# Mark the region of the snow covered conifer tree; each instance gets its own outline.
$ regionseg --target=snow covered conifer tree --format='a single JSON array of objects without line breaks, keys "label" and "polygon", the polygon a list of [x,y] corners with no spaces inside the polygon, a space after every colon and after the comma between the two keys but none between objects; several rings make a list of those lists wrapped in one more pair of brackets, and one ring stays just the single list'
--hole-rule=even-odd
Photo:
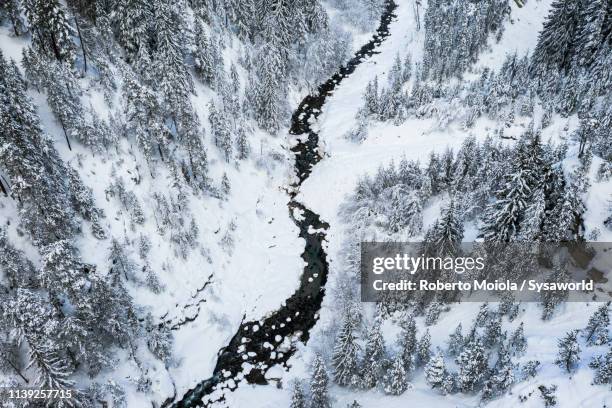
[{"label": "snow covered conifer tree", "polygon": [[217,68],[214,66],[215,60],[215,55],[214,48],[217,44],[212,43],[206,34],[204,24],[200,19],[196,19],[195,26],[194,43],[195,41],[194,60],[195,70],[199,77],[207,84],[213,88],[216,75],[214,71]]},{"label": "snow covered conifer tree", "polygon": [[75,58],[75,47],[72,41],[71,36],[72,29],[68,23],[63,7],[58,0],[26,0],[24,4],[25,8],[25,13],[28,19],[33,35],[33,40],[37,47],[47,55],[53,57],[61,62],[72,64]]},{"label": "snow covered conifer tree", "polygon": [[431,336],[428,328],[422,337],[419,341],[417,347],[417,359],[418,365],[422,366],[427,364],[427,363],[431,357]]},{"label": "snow covered conifer tree", "polygon": [[409,384],[406,377],[406,371],[404,367],[404,362],[402,356],[398,355],[394,360],[392,365],[385,375],[383,379],[384,385],[384,390],[387,394],[396,395],[400,395],[409,388]]},{"label": "snow covered conifer tree", "polygon": [[296,381],[293,386],[290,408],[307,408],[306,398],[300,382]]},{"label": "snow covered conifer tree", "polygon": [[468,392],[473,390],[483,377],[487,368],[487,361],[483,346],[479,339],[475,339],[467,344],[464,349],[455,360],[459,367],[458,379],[458,387],[464,392]]},{"label": "snow covered conifer tree", "polygon": [[605,356],[600,356],[592,361],[589,365],[596,370],[593,383],[598,384],[612,384],[612,347]]},{"label": "snow covered conifer tree", "polygon": [[311,398],[310,408],[331,408],[331,404],[328,392],[328,386],[329,378],[326,370],[324,361],[320,355],[316,355],[313,362],[313,371],[310,384]]},{"label": "snow covered conifer tree", "polygon": [[214,104],[211,102],[209,105],[209,121],[211,125],[211,130],[215,144],[222,152],[227,162],[231,159],[233,149],[230,130],[230,125],[224,112],[219,112]]},{"label": "snow covered conifer tree", "polygon": [[501,314],[497,314],[491,318],[487,323],[484,334],[483,339],[484,344],[488,347],[492,347],[499,342],[503,340],[502,336],[501,327]]},{"label": "snow covered conifer tree", "polygon": [[376,116],[380,113],[379,104],[378,77],[375,77],[375,79],[367,85],[364,97],[365,101],[365,109],[368,115],[372,115]]},{"label": "snow covered conifer tree", "polygon": [[448,353],[452,356],[459,355],[463,348],[464,344],[464,339],[462,333],[462,325],[463,324],[459,323],[454,332],[449,336],[448,345]]},{"label": "snow covered conifer tree", "polygon": [[401,326],[402,328],[398,338],[398,344],[400,348],[400,353],[407,371],[411,371],[413,369],[415,354],[417,350],[417,342],[416,335],[417,333],[416,324],[413,317],[409,316],[407,321],[402,322]]},{"label": "snow covered conifer tree", "polygon": [[555,0],[551,6],[551,10],[538,39],[537,45],[534,51],[532,59],[533,69],[542,72],[542,71],[558,69],[568,70],[575,51],[575,36],[578,29],[580,12],[582,3],[570,0]]},{"label": "snow covered conifer tree", "polygon": [[556,406],[557,404],[557,398],[555,394],[558,386],[554,385],[547,387],[545,385],[541,385],[537,388],[540,392],[541,397],[544,401],[544,405],[546,408]]},{"label": "snow covered conifer tree", "polygon": [[497,394],[503,394],[515,381],[515,375],[514,373],[516,366],[511,360],[510,354],[507,348],[502,345],[498,352],[498,359],[493,374],[490,379]]},{"label": "snow covered conifer tree", "polygon": [[281,55],[281,51],[271,43],[266,43],[257,51],[260,57],[257,61],[257,79],[251,84],[253,97],[253,102],[254,106],[251,106],[258,124],[265,130],[272,133],[276,133],[280,125],[279,120],[283,105],[282,95],[285,85],[282,79],[285,74],[285,63]]},{"label": "snow covered conifer tree", "polygon": [[457,210],[454,199],[451,200],[447,207],[443,210],[443,214],[431,238],[435,253],[441,256],[457,256],[461,250],[460,245],[463,239],[463,225]]},{"label": "snow covered conifer tree", "polygon": [[251,148],[243,125],[239,125],[237,130],[236,147],[236,151],[238,160],[244,160],[248,158],[251,152]]},{"label": "snow covered conifer tree", "polygon": [[439,350],[435,356],[431,358],[425,367],[425,377],[428,384],[433,388],[441,388],[444,382],[444,380],[447,374],[446,371],[444,359],[441,352]]},{"label": "snow covered conifer tree", "polygon": [[[541,296],[543,308],[542,319],[546,320],[552,317],[554,311],[557,305],[567,298],[568,291],[559,289],[559,290],[543,292]],[[552,283],[561,283],[569,281],[569,275],[566,266],[560,262],[553,266],[553,270],[547,279],[547,282]]]},{"label": "snow covered conifer tree", "polygon": [[577,340],[578,330],[572,330],[566,334],[564,338],[558,340],[558,345],[559,351],[555,363],[569,373],[575,366],[579,362],[581,350]]},{"label": "snow covered conifer tree", "polygon": [[4,0],[0,5],[0,19],[4,16],[10,21],[12,26],[14,35],[19,36],[26,32],[26,27],[22,17],[23,11],[21,0]]},{"label": "snow covered conifer tree", "polygon": [[111,242],[109,257],[112,267],[112,273],[121,275],[127,280],[133,279],[136,268],[134,264],[128,257],[124,246],[115,239],[113,238]]},{"label": "snow covered conifer tree", "polygon": [[181,3],[175,4],[169,0],[156,0],[154,18],[156,38],[156,53],[154,57],[154,70],[158,87],[164,99],[166,112],[176,122],[179,118],[179,108],[183,105],[189,103],[187,99],[189,94],[193,91],[193,84],[191,76],[187,69],[184,59],[186,53],[185,26],[182,14],[178,8]]},{"label": "snow covered conifer tree", "polygon": [[511,336],[509,341],[515,355],[520,355],[524,353],[527,347],[527,341],[524,334],[524,325],[522,321],[521,323]]},{"label": "snow covered conifer tree", "polygon": [[504,187],[496,192],[496,199],[486,210],[484,217],[484,225],[481,232],[485,240],[495,242],[510,242],[515,238],[519,231],[526,207],[532,194],[533,173],[529,166],[529,152],[525,144],[521,143],[517,149],[517,163],[514,170],[505,176],[506,180]]},{"label": "snow covered conifer tree", "polygon": [[332,364],[334,368],[334,379],[336,383],[342,386],[346,386],[350,385],[354,375],[356,374],[358,365],[357,354],[359,350],[359,346],[356,342],[356,338],[354,332],[354,323],[351,317],[346,315],[341,329],[337,336],[333,352],[332,360]]},{"label": "snow covered conifer tree", "polygon": [[382,363],[386,356],[386,352],[385,348],[384,339],[382,335],[381,328],[382,320],[380,316],[377,316],[370,329],[368,332],[366,341],[364,357],[361,373],[361,386],[366,389],[369,389],[374,387],[378,381]]},{"label": "snow covered conifer tree", "polygon": [[608,304],[605,304],[596,310],[590,318],[584,332],[584,337],[588,345],[601,345],[609,343],[609,331],[610,319],[609,315]]}]

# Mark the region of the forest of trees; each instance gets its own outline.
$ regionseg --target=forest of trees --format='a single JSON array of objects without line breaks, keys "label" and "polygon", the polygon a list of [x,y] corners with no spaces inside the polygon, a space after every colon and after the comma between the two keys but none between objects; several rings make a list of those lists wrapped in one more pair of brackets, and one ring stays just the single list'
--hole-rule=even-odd
[{"label": "forest of trees", "polygon": [[[533,117],[536,107],[543,111],[540,128],[548,127],[553,114],[557,113],[565,117],[576,113],[581,124],[572,137],[578,141],[581,155],[589,149],[604,160],[599,170],[600,178],[605,179],[612,177],[612,155],[608,136],[612,130],[612,97],[609,90],[612,85],[612,76],[609,69],[612,59],[612,7],[608,1],[585,1],[555,0],[538,39],[537,46],[530,56],[508,55],[501,69],[497,72],[484,68],[477,80],[456,83],[442,80],[455,76],[460,77],[467,71],[487,42],[487,33],[498,33],[509,7],[506,2],[485,1],[477,4],[460,2],[430,2],[425,17],[425,53],[423,61],[410,62],[410,56],[406,55],[403,64],[398,54],[394,67],[388,75],[386,87],[374,80],[367,88],[364,97],[364,104],[357,117],[358,125],[346,136],[357,141],[367,138],[367,124],[369,120],[392,120],[398,124],[410,117],[423,118],[435,118],[439,128],[444,129],[452,121],[461,123],[464,129],[471,129],[478,117],[485,116],[498,123],[497,135],[503,137],[504,128],[512,125],[518,116]],[[461,24],[448,24],[450,20]]]},{"label": "forest of trees", "polygon": [[[190,207],[195,197],[214,201],[220,209],[233,190],[226,169],[237,169],[256,154],[250,136],[259,130],[280,138],[288,125],[290,96],[313,91],[351,56],[353,28],[371,30],[381,14],[382,0],[179,0],[3,0],[0,4],[0,25],[24,46],[19,62],[0,52],[0,197],[17,211],[17,226],[3,220],[0,232],[0,371],[13,380],[0,385],[82,390],[64,406],[94,407],[107,400],[115,407],[125,407],[125,390],[115,382],[96,381],[98,374],[116,368],[119,355],[127,357],[140,374],[131,380],[139,392],[149,392],[153,386],[144,354],[167,368],[172,363],[173,330],[136,302],[129,289],[137,286],[157,295],[165,290],[152,259],[151,238],[142,226],[150,222],[176,259],[186,260],[195,252],[210,256],[199,242],[203,234]],[[481,142],[469,136],[459,150],[430,155],[425,162],[403,160],[381,168],[373,177],[363,177],[343,207],[342,218],[353,228],[356,241],[376,230],[400,238],[424,237],[425,243],[446,253],[462,242],[466,223],[476,224],[485,242],[558,241],[586,240],[593,235],[583,225],[592,157],[602,158],[597,180],[612,180],[612,69],[612,2],[555,0],[532,55],[509,55],[499,71],[483,69],[476,80],[462,80],[489,43],[499,39],[511,12],[507,0],[473,2],[429,0],[424,13],[424,56],[418,62],[407,52],[398,54],[385,81],[369,82],[350,140],[365,141],[370,121],[404,122],[407,118],[434,118],[440,130],[455,121],[467,130],[482,116],[497,122],[497,128]],[[515,362],[528,348],[523,324],[509,334],[502,324],[520,319],[518,302],[509,297],[495,307],[484,304],[473,322],[461,322],[449,336],[447,348],[433,348],[429,329],[418,330],[414,319],[422,317],[430,328],[449,307],[447,299],[422,297],[409,304],[380,302],[373,319],[367,319],[358,304],[356,273],[360,256],[354,240],[346,244],[346,279],[338,278],[339,328],[332,334],[334,347],[313,359],[310,381],[293,385],[292,408],[331,408],[330,385],[400,395],[411,388],[410,380],[421,369],[428,385],[439,394],[478,393],[485,402],[504,394],[514,383],[537,376],[540,361]],[[560,337],[555,365],[568,374],[576,369],[585,348],[609,345],[609,305],[601,305],[586,325]],[[63,159],[62,153],[79,151],[103,161],[136,162],[131,178],[114,169],[108,179],[100,180],[105,201],[117,211],[105,214],[85,179],[78,152],[72,161]],[[577,144],[580,156],[574,169],[564,168],[569,145],[542,141],[541,132],[556,116],[577,116],[579,123],[569,142]],[[612,384],[612,350],[590,360],[595,385]],[[541,297],[542,320],[552,319],[566,294],[559,293]],[[532,122],[511,145],[501,141],[518,115]],[[399,313],[401,330],[397,339],[385,339],[381,329],[386,320]],[[439,217],[428,229],[422,213],[435,199],[445,202]],[[170,184],[166,191],[150,191],[144,199],[131,190],[144,181]],[[232,221],[219,236],[223,247],[231,251],[236,224]],[[538,389],[547,407],[555,404],[555,385],[543,384]],[[90,241],[105,261],[94,263],[82,249],[83,241]],[[102,115],[86,95],[101,94],[108,115]],[[123,221],[123,235],[112,234],[108,227],[111,216]],[[61,139],[44,126],[44,103]],[[258,166],[272,166],[276,157],[263,155],[259,146]],[[557,264],[550,279],[560,279],[567,271]],[[212,95],[204,107],[193,102],[203,93]],[[612,213],[605,226],[612,229]]]},{"label": "forest of trees", "polygon": [[[379,168],[375,174],[362,176],[340,211],[351,233],[345,237],[343,271],[336,283],[333,304],[343,312],[342,323],[331,325],[335,334],[333,352],[325,353],[332,378],[340,386],[359,389],[376,389],[395,396],[409,389],[416,370],[422,369],[428,386],[440,393],[478,393],[483,403],[502,395],[514,384],[535,377],[542,362],[534,360],[519,364],[514,360],[525,353],[528,345],[522,321],[514,332],[504,332],[503,326],[520,318],[520,302],[505,296],[496,308],[484,303],[473,322],[461,322],[449,336],[446,349],[432,349],[427,328],[418,334],[415,319],[421,317],[426,327],[435,325],[441,314],[460,307],[443,296],[424,295],[398,301],[391,298],[377,303],[373,318],[359,299],[359,241],[409,241],[423,239],[423,250],[449,255],[462,243],[466,224],[479,226],[478,237],[489,243],[553,242],[597,240],[598,230],[584,230],[585,197],[590,187],[590,170],[594,155],[603,160],[596,177],[599,182],[612,177],[612,155],[610,137],[612,130],[612,110],[610,64],[612,2],[554,0],[532,56],[509,55],[498,72],[484,69],[477,80],[461,80],[488,43],[501,38],[503,22],[509,12],[508,2],[429,2],[425,16],[425,47],[423,61],[412,61],[411,54],[397,55],[384,84],[377,77],[367,85],[354,127],[345,137],[357,143],[367,139],[370,121],[392,121],[397,125],[409,118],[435,118],[439,129],[444,129],[453,121],[469,132],[481,115],[498,123],[481,143],[469,136],[458,151],[432,152],[424,162],[403,160]],[[602,304],[589,320],[588,326],[568,332],[558,340],[558,354],[553,363],[571,376],[580,361],[584,347],[609,346],[609,304]],[[562,117],[577,115],[580,124],[567,141],[554,144],[542,140],[541,131],[549,126],[555,113]],[[610,384],[610,351],[588,362],[594,373],[594,384]],[[554,317],[568,293],[556,292],[540,297],[541,320]],[[500,268],[506,272],[512,267],[525,272],[536,265],[539,260],[524,255],[501,261]],[[556,385],[542,384],[537,389],[545,407],[557,405]],[[381,333],[381,324],[389,320],[402,328],[394,347]],[[510,127],[520,115],[530,124],[509,144],[503,130]],[[423,218],[424,211],[438,200],[443,202],[439,217],[433,223]],[[562,282],[568,272],[562,263],[551,269],[549,280]],[[578,164],[568,169],[566,163],[569,145],[577,146]],[[522,403],[530,396],[519,394]]]},{"label": "forest of trees", "polygon": [[[164,289],[150,260],[151,240],[142,226],[154,220],[157,234],[166,238],[176,257],[187,259],[192,251],[207,252],[199,243],[200,232],[189,207],[193,195],[223,201],[232,189],[226,172],[218,180],[210,175],[210,155],[223,157],[224,165],[237,167],[251,156],[252,147],[248,137],[257,127],[273,135],[288,125],[288,87],[309,92],[336,70],[350,55],[352,35],[342,27],[344,18],[366,30],[376,24],[381,8],[380,0],[359,0],[358,8],[369,12],[363,15],[347,13],[354,5],[338,2],[334,6],[344,11],[331,20],[319,1],[234,0],[230,1],[44,0],[7,0],[0,3],[0,22],[14,38],[26,43],[19,63],[0,54],[0,195],[13,201],[19,212],[18,234],[34,247],[34,258],[17,249],[5,225],[0,226],[0,270],[5,278],[0,284],[0,370],[16,380],[11,385],[26,383],[46,389],[81,388],[76,400],[61,402],[69,406],[92,406],[109,398],[117,408],[125,404],[124,390],[114,382],[99,383],[94,380],[100,372],[115,367],[118,349],[125,351],[142,375],[133,379],[139,391],[147,392],[152,384],[141,356],[143,347],[166,366],[171,360],[172,331],[133,301],[129,286],[143,286],[156,294]],[[137,174],[128,181],[114,170],[103,191],[125,223],[126,237],[112,236],[106,225],[106,214],[96,205],[93,194],[80,177],[80,160],[65,162],[59,151],[77,147],[100,159],[122,161],[122,155],[134,154],[123,150],[123,141],[136,148],[144,160],[145,168],[136,167]],[[130,188],[145,178],[157,179],[162,173],[171,175],[171,191],[150,193],[147,205]],[[42,94],[63,137],[54,143],[42,124],[31,95]],[[93,239],[107,254],[105,263],[92,264],[80,250],[79,241]],[[202,117],[192,102],[199,88],[209,87],[215,94]],[[106,118],[83,97],[90,92],[102,93],[109,114]],[[220,242],[231,248],[233,222]],[[229,53],[239,54],[228,64]],[[207,151],[211,144],[219,153]]]}]

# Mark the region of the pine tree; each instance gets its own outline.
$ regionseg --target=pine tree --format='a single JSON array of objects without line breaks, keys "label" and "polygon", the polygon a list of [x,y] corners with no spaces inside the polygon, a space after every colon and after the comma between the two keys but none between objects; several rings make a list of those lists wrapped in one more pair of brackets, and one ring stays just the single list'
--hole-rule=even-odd
[{"label": "pine tree", "polygon": [[502,345],[499,350],[498,357],[491,380],[494,388],[497,394],[503,394],[515,381],[515,375],[514,373],[516,366],[511,360],[510,354],[507,348]]},{"label": "pine tree", "polygon": [[[568,291],[559,289],[560,290],[542,292],[541,301],[543,306],[542,319],[546,320],[551,318],[557,305],[559,305],[568,295]],[[549,283],[559,284],[558,283],[568,282],[570,279],[566,266],[561,263],[554,264],[553,271],[552,271],[546,281]]]},{"label": "pine tree", "polygon": [[610,319],[609,315],[608,304],[605,304],[596,310],[590,318],[584,332],[584,337],[588,345],[601,345],[609,343],[609,336],[608,327],[610,324]]},{"label": "pine tree", "polygon": [[328,386],[329,378],[323,361],[321,355],[316,355],[313,364],[313,371],[310,384],[311,398],[310,408],[330,408],[331,405],[328,393]]},{"label": "pine tree", "polygon": [[68,23],[67,19],[62,6],[58,0],[26,0],[24,4],[25,8],[25,13],[28,19],[33,35],[34,44],[47,55],[56,58],[58,61],[73,64],[75,57],[75,47],[71,37],[72,29]]},{"label": "pine tree", "polygon": [[580,12],[582,3],[569,0],[557,0],[552,3],[550,12],[539,35],[537,45],[534,51],[532,59],[533,69],[541,70],[549,70],[562,69],[567,72],[570,67],[571,61],[576,49],[575,36],[578,29]]},{"label": "pine tree", "polygon": [[417,344],[417,361],[420,366],[426,365],[429,360],[431,356],[431,336],[428,328]]},{"label": "pine tree", "polygon": [[544,402],[544,407],[552,407],[557,405],[557,399],[555,393],[558,387],[555,385],[548,387],[544,385],[539,385],[538,389],[542,398]]},{"label": "pine tree", "polygon": [[425,324],[428,326],[434,325],[438,319],[441,312],[441,306],[440,302],[434,300],[434,301],[431,302],[426,315]]},{"label": "pine tree", "polygon": [[21,0],[5,0],[0,5],[0,19],[4,16],[10,21],[12,26],[14,35],[19,36],[26,32],[26,28],[25,23],[22,18],[23,10]]},{"label": "pine tree", "polygon": [[293,387],[292,396],[291,401],[290,408],[307,408],[306,399],[302,386],[300,382],[296,381]]},{"label": "pine tree", "polygon": [[150,34],[153,17],[153,10],[152,3],[142,0],[118,0],[115,20],[117,24],[117,35],[119,43],[123,46],[132,60],[136,59],[137,56],[147,52],[147,48],[150,41]]},{"label": "pine tree", "polygon": [[580,354],[581,350],[577,340],[578,330],[574,330],[567,333],[564,338],[558,340],[558,345],[559,351],[555,363],[560,367],[564,369],[569,373],[580,360]]},{"label": "pine tree", "polygon": [[510,346],[512,347],[514,355],[522,355],[525,351],[527,347],[527,341],[524,334],[524,325],[522,321],[519,326],[511,336],[510,339]]},{"label": "pine tree", "polygon": [[376,76],[373,81],[368,83],[364,96],[365,104],[365,112],[369,115],[377,116],[380,113],[379,102],[378,79]]},{"label": "pine tree", "polygon": [[522,379],[525,380],[535,377],[537,375],[537,371],[541,363],[536,360],[532,360],[525,363],[522,369]]},{"label": "pine tree", "polygon": [[281,54],[281,50],[272,43],[264,43],[258,51],[259,58],[257,64],[257,79],[251,83],[253,99],[251,108],[258,123],[264,130],[274,134],[278,131],[280,125],[279,120],[283,108],[283,103],[282,96],[284,92],[285,85],[283,80],[278,78],[283,78],[285,74],[285,63]]},{"label": "pine tree", "polygon": [[367,334],[364,357],[361,373],[361,386],[366,389],[369,389],[374,387],[378,381],[380,371],[383,361],[386,357],[386,353],[384,341],[381,330],[382,318],[378,315]]},{"label": "pine tree", "polygon": [[353,378],[356,374],[358,365],[357,356],[359,349],[354,332],[354,323],[349,315],[345,316],[343,325],[336,339],[332,357],[332,365],[334,368],[334,379],[336,383],[342,386],[346,386],[350,385]]},{"label": "pine tree", "polygon": [[125,105],[124,112],[128,120],[126,124],[127,130],[135,139],[138,146],[142,151],[148,163],[152,161],[156,151],[162,160],[166,159],[168,155],[168,144],[170,137],[169,133],[166,128],[161,122],[161,108],[159,105],[156,94],[147,86],[139,83],[133,75],[126,75],[124,85]]},{"label": "pine tree", "polygon": [[455,356],[460,354],[463,349],[464,345],[464,339],[462,333],[462,325],[463,324],[459,323],[454,332],[449,336],[448,345],[448,352],[451,356]]},{"label": "pine tree", "polygon": [[453,198],[448,205],[443,211],[440,221],[436,224],[436,228],[432,231],[431,240],[431,244],[433,248],[433,253],[439,256],[457,256],[461,250],[460,245],[463,239],[463,225],[460,218]]},{"label": "pine tree", "polygon": [[236,148],[237,156],[238,160],[244,160],[248,158],[251,152],[251,148],[245,131],[244,126],[238,126],[236,142]]},{"label": "pine tree", "polygon": [[605,355],[595,359],[590,365],[590,366],[596,370],[594,378],[594,384],[612,384],[612,349]]},{"label": "pine tree", "polygon": [[126,251],[125,247],[114,238],[111,241],[111,245],[109,253],[109,260],[111,263],[111,273],[121,275],[127,280],[133,279],[135,274],[136,266],[129,258]]},{"label": "pine tree", "polygon": [[409,384],[406,377],[406,371],[404,367],[404,362],[402,356],[397,356],[394,360],[392,365],[385,375],[383,379],[384,386],[384,390],[387,394],[394,395],[400,395],[409,388]]},{"label": "pine tree", "polygon": [[414,364],[414,360],[417,349],[416,328],[416,324],[413,317],[411,315],[407,321],[402,322],[401,326],[402,328],[398,338],[398,345],[400,349],[400,355],[404,362],[404,366],[407,371],[411,371]]},{"label": "pine tree", "polygon": [[467,344],[457,358],[456,361],[459,367],[458,379],[458,387],[464,392],[468,392],[472,391],[484,376],[487,369],[487,361],[482,343],[477,339],[475,339]]},{"label": "pine tree", "polygon": [[533,174],[529,168],[529,164],[527,147],[522,143],[517,150],[518,160],[517,166],[513,172],[506,175],[506,182],[504,187],[496,192],[496,200],[486,209],[484,217],[484,225],[481,231],[486,241],[499,242],[510,242],[519,232],[520,226],[524,216],[524,212],[530,199],[532,192]]},{"label": "pine tree", "polygon": [[579,18],[579,26],[576,31],[575,44],[576,51],[575,58],[576,63],[580,66],[588,66],[592,63],[596,56],[597,51],[605,40],[605,36],[609,33],[609,27],[605,27],[609,20],[610,6],[608,2],[604,0],[587,1],[582,8]]},{"label": "pine tree", "polygon": [[209,103],[209,121],[211,125],[211,131],[215,145],[220,149],[224,156],[226,161],[228,162],[232,155],[233,148],[230,131],[230,124],[228,123],[226,115],[217,110],[213,103]]},{"label": "pine tree", "polygon": [[504,339],[502,339],[501,323],[502,325],[501,316],[502,315],[496,314],[497,315],[488,320],[483,338],[484,345],[488,347],[492,347]]},{"label": "pine tree", "polygon": [[445,365],[444,359],[441,352],[438,352],[427,364],[424,369],[425,373],[425,377],[428,384],[433,388],[440,388],[443,386],[446,375],[447,375]]},{"label": "pine tree", "polygon": [[219,68],[214,65],[216,57],[216,44],[211,42],[207,36],[203,21],[200,19],[196,19],[195,25],[194,44],[195,42],[194,59],[194,64],[196,72],[201,79],[207,84],[212,87],[217,86],[213,83],[216,77],[215,70]]},{"label": "pine tree", "polygon": [[48,389],[61,390],[70,389],[75,383],[67,379],[72,373],[66,362],[59,357],[57,352],[52,345],[48,343],[43,344],[29,343],[30,349],[29,356],[30,362],[27,368],[34,367],[36,371],[35,385],[41,389]]},{"label": "pine tree", "polygon": [[193,83],[184,60],[186,52],[185,48],[185,24],[182,13],[178,9],[178,5],[168,0],[156,0],[156,6],[154,18],[157,50],[154,60],[154,69],[157,85],[164,99],[166,111],[175,121],[179,121],[180,112],[178,108],[189,103],[188,98],[189,94],[193,92]]}]

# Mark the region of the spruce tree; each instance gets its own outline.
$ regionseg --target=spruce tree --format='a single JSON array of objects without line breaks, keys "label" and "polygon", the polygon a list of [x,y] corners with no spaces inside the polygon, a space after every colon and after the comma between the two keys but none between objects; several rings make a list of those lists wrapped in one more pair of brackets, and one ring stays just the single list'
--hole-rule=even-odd
[{"label": "spruce tree", "polygon": [[433,388],[441,388],[447,375],[444,360],[441,352],[439,352],[433,357],[432,357],[425,367],[425,377],[428,384]]},{"label": "spruce tree", "polygon": [[431,357],[431,336],[428,328],[419,341],[417,345],[417,359],[418,365],[422,366],[426,365]]},{"label": "spruce tree", "polygon": [[350,316],[345,316],[343,325],[336,339],[332,357],[332,365],[334,369],[334,379],[336,383],[342,386],[347,386],[351,384],[353,377],[357,372],[358,363],[357,356],[359,350],[359,346],[356,342],[356,337],[354,333],[354,323]]},{"label": "spruce tree", "polygon": [[526,145],[522,144],[518,146],[516,166],[513,172],[506,175],[506,179],[505,186],[496,192],[496,200],[491,204],[487,208],[484,215],[484,226],[480,230],[486,241],[497,242],[509,242],[515,239],[520,229],[524,216],[524,212],[532,194],[533,177],[533,173],[529,166],[529,153]]},{"label": "spruce tree", "polygon": [[385,375],[383,379],[384,384],[383,388],[386,393],[392,395],[400,395],[409,388],[409,384],[406,377],[406,371],[404,367],[404,362],[402,356],[397,356],[394,360],[392,365]]},{"label": "spruce tree", "polygon": [[609,315],[608,304],[605,304],[596,310],[590,318],[586,327],[583,335],[588,345],[601,345],[606,344],[610,341],[609,332],[610,319]]},{"label": "spruce tree", "polygon": [[574,330],[567,333],[564,338],[558,340],[558,345],[559,351],[555,363],[560,367],[570,373],[573,369],[580,359],[580,354],[581,350],[577,340],[578,330]]},{"label": "spruce tree", "polygon": [[177,123],[180,119],[180,112],[178,108],[189,103],[188,98],[189,94],[193,92],[193,84],[191,76],[188,71],[184,60],[186,52],[185,47],[185,22],[177,4],[168,0],[156,0],[154,20],[157,50],[154,60],[154,71],[156,75],[156,83],[164,99],[166,111]]},{"label": "spruce tree", "polygon": [[522,355],[525,351],[527,347],[527,341],[524,334],[524,325],[522,321],[521,323],[511,336],[509,341],[515,355]]},{"label": "spruce tree", "polygon": [[382,318],[378,315],[367,333],[364,357],[361,373],[361,386],[366,389],[369,389],[374,387],[378,381],[381,368],[383,361],[386,357],[386,353],[384,341],[381,330]]},{"label": "spruce tree", "polygon": [[53,57],[59,61],[69,64],[73,64],[75,57],[75,47],[71,37],[72,29],[68,23],[63,7],[58,0],[26,0],[24,4],[25,10],[33,35],[34,44],[47,55]]},{"label": "spruce tree", "polygon": [[194,64],[197,75],[207,84],[212,87],[215,87],[214,80],[216,76],[215,69],[219,69],[214,64],[216,59],[215,54],[215,50],[216,44],[212,43],[206,34],[206,30],[203,21],[200,19],[196,19],[195,25],[194,44],[195,42],[194,59]]},{"label": "spruce tree", "polygon": [[612,384],[612,347],[605,356],[601,356],[593,361],[590,366],[595,369],[594,384]]},{"label": "spruce tree", "polygon": [[402,329],[398,338],[398,344],[400,351],[400,355],[404,362],[404,366],[407,371],[411,371],[414,365],[415,355],[417,351],[416,324],[413,317],[409,316],[407,321],[401,322]]},{"label": "spruce tree", "polygon": [[293,387],[290,408],[307,408],[306,398],[300,382],[296,381]]},{"label": "spruce tree", "polygon": [[464,346],[464,339],[462,333],[462,325],[463,324],[459,323],[454,332],[450,334],[448,342],[448,353],[452,356],[459,355],[462,350]]},{"label": "spruce tree", "polygon": [[13,32],[15,36],[20,36],[26,32],[26,28],[25,23],[22,18],[23,10],[21,0],[4,0],[0,5],[0,20],[4,17],[8,19],[12,26]]},{"label": "spruce tree", "polygon": [[539,35],[537,44],[532,57],[533,69],[541,72],[549,70],[562,69],[566,71],[570,68],[571,61],[576,49],[575,36],[578,29],[581,5],[583,3],[570,0],[557,0],[552,3],[549,14]]},{"label": "spruce tree", "polygon": [[487,369],[487,359],[484,350],[484,348],[480,340],[476,339],[467,344],[457,358],[456,362],[459,367],[459,371],[457,380],[459,388],[464,392],[469,392],[474,390],[477,385],[482,379]]},{"label": "spruce tree", "polygon": [[313,370],[310,384],[311,398],[310,408],[331,408],[330,399],[328,393],[328,386],[329,378],[322,358],[320,355],[316,355],[313,362]]},{"label": "spruce tree", "polygon": [[139,55],[145,53],[150,42],[150,35],[153,18],[153,3],[142,0],[118,0],[115,18],[117,29],[117,35],[119,43],[125,48],[131,60],[137,59]]}]

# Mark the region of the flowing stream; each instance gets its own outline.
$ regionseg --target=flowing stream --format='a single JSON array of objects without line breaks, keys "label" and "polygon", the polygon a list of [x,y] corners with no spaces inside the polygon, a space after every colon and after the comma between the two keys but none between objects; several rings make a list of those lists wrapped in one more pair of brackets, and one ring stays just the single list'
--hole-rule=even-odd
[{"label": "flowing stream", "polygon": [[[301,256],[306,264],[297,290],[278,310],[257,321],[242,322],[229,343],[219,351],[215,368],[211,377],[199,383],[171,406],[175,408],[207,406],[214,402],[223,400],[223,390],[232,391],[243,381],[253,384],[268,384],[265,374],[270,367],[280,364],[284,366],[295,351],[295,342],[307,343],[311,329],[315,325],[324,295],[328,272],[327,256],[323,248],[328,224],[295,199],[300,186],[308,177],[314,167],[321,159],[318,149],[319,136],[309,125],[316,120],[326,100],[341,81],[352,73],[361,62],[376,53],[376,49],[389,34],[388,29],[397,6],[393,0],[387,0],[375,35],[342,67],[330,78],[317,88],[317,92],[304,98],[292,116],[290,134],[295,135],[299,142],[291,149],[295,156],[295,168],[298,181],[293,187],[288,205],[290,216],[300,229],[299,236],[305,239],[305,249]],[[173,404],[169,400],[163,407]]]}]

